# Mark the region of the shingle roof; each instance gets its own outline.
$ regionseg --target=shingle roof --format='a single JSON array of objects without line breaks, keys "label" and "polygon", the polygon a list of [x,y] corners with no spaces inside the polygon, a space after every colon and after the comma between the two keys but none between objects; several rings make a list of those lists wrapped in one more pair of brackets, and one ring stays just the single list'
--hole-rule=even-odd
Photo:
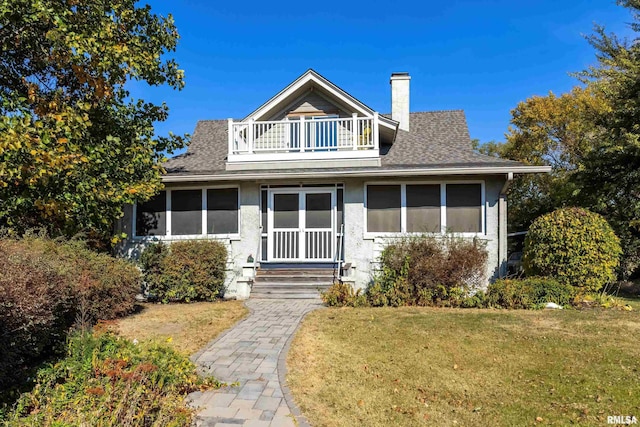
[{"label": "shingle roof", "polygon": [[[471,166],[521,166],[518,162],[478,154],[473,151],[463,110],[420,112],[410,114],[410,132],[398,130],[395,142],[390,146],[384,145],[380,147],[381,166],[377,170],[384,169],[395,170],[405,168],[433,168]],[[227,127],[227,120],[204,120],[198,122],[187,152],[169,160],[165,165],[168,174],[173,175],[227,174],[231,176],[240,173],[237,171],[225,171],[225,165],[228,148]],[[262,171],[265,175],[283,172],[282,169],[272,171]],[[332,168],[333,171],[361,169],[359,168]]]}]

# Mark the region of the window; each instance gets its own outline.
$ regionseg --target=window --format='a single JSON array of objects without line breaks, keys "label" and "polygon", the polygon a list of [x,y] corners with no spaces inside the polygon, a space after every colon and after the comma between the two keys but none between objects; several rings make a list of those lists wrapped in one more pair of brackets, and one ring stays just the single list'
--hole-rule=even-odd
[{"label": "window", "polygon": [[481,232],[481,184],[447,184],[446,196],[447,216],[446,214],[447,230],[453,232]]},{"label": "window", "polygon": [[430,232],[432,233],[441,231],[441,209],[440,184],[431,184],[427,185],[406,185],[406,232]]},{"label": "window", "polygon": [[[237,234],[239,230],[239,188],[216,188],[214,189],[180,189],[162,191],[159,195],[147,202],[137,204],[136,208],[135,229],[135,236],[193,236],[206,234],[215,235]],[[167,211],[167,204],[171,206]],[[167,217],[167,212],[171,213]]]},{"label": "window", "polygon": [[211,189],[207,190],[207,234],[233,234],[238,233],[238,188],[230,188],[228,189]]},{"label": "window", "polygon": [[202,190],[175,190],[171,191],[171,235],[189,235],[202,234]]},{"label": "window", "polygon": [[401,185],[372,185],[367,187],[367,227],[369,232],[401,232]]},{"label": "window", "polygon": [[166,234],[166,191],[161,191],[160,193],[152,198],[148,201],[137,205],[135,222],[136,222],[135,234],[139,236],[160,236]]},{"label": "window", "polygon": [[420,184],[405,183],[393,185],[366,185],[366,207],[367,233],[397,233],[401,232],[418,233],[439,233],[443,232],[468,233],[479,233],[483,231],[483,183]]}]

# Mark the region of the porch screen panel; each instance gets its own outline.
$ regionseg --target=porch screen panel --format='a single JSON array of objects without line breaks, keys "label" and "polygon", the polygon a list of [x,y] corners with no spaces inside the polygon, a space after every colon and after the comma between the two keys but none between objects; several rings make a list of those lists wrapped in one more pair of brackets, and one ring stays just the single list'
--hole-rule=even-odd
[{"label": "porch screen panel", "polygon": [[175,190],[171,192],[171,222],[172,226],[171,235],[193,235],[202,233],[202,190]]},{"label": "porch screen panel", "polygon": [[306,198],[305,214],[306,220],[305,228],[331,228],[331,218],[332,214],[331,197],[331,193],[307,193]]},{"label": "porch screen panel", "polygon": [[268,194],[267,190],[261,190],[261,218],[262,232],[265,233],[268,231],[268,215],[267,217],[268,201],[267,203]]},{"label": "porch screen panel", "polygon": [[447,231],[456,232],[481,232],[481,211],[482,213],[481,202],[482,198],[481,191],[481,184],[448,184],[446,187],[446,205]]},{"label": "porch screen panel", "polygon": [[337,198],[336,202],[337,218],[336,230],[339,232],[344,221],[343,217],[344,213],[344,190],[338,187],[336,194]]},{"label": "porch screen panel", "polygon": [[369,232],[401,232],[401,185],[371,185],[367,187],[367,228]]},{"label": "porch screen panel", "polygon": [[440,189],[440,184],[434,185],[406,185],[406,209],[407,223],[406,227],[408,232],[440,232],[441,223],[440,212],[441,208]]},{"label": "porch screen panel", "polygon": [[299,195],[297,194],[273,194],[274,209],[273,216],[274,228],[299,228]]},{"label": "porch screen panel", "polygon": [[[265,189],[261,189],[261,216],[262,232],[263,234],[267,233],[268,229],[268,213],[267,215],[268,207],[268,191]],[[261,260],[266,262],[268,253],[267,252],[267,236],[263,235],[261,238]]]},{"label": "porch screen panel", "polygon": [[[338,188],[336,194],[336,209],[337,213],[336,224],[336,233],[339,233],[344,223],[344,191],[342,188]],[[341,237],[336,234],[336,253],[340,256],[340,261],[344,260],[344,237]]]},{"label": "porch screen panel", "polygon": [[228,188],[226,189],[207,189],[207,234],[234,234],[238,233],[238,188]]},{"label": "porch screen panel", "polygon": [[136,235],[141,236],[161,236],[166,235],[166,191],[161,191],[160,193],[146,202],[138,204],[136,208]]}]

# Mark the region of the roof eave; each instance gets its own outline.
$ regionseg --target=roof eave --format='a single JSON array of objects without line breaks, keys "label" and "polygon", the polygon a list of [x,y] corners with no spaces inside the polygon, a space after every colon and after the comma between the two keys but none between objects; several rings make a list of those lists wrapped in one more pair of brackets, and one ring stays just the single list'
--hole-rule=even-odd
[{"label": "roof eave", "polygon": [[315,171],[286,172],[269,174],[260,173],[260,171],[235,174],[201,174],[179,175],[164,175],[161,180],[166,183],[193,182],[221,181],[240,180],[244,181],[261,180],[315,178],[334,178],[347,177],[351,178],[386,177],[431,176],[440,175],[489,175],[533,173],[551,173],[551,166],[523,166],[477,166],[467,167],[463,166],[432,168],[398,169],[339,170]]}]

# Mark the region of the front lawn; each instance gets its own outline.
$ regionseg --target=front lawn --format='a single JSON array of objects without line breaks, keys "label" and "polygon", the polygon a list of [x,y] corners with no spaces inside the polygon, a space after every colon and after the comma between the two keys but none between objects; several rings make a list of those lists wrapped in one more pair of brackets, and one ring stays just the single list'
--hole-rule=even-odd
[{"label": "front lawn", "polygon": [[198,351],[222,332],[247,315],[248,311],[242,301],[220,301],[216,302],[201,302],[186,304],[142,304],[140,312],[114,322],[114,328],[123,336],[132,340],[160,340],[168,342],[174,349],[189,355]]},{"label": "front lawn", "polygon": [[288,382],[296,402],[314,426],[463,425],[565,425],[576,422],[588,425],[604,425],[609,415],[633,415],[640,419],[640,344],[640,304],[636,301],[632,312],[612,310],[509,311],[465,309],[403,308],[324,309],[313,312],[305,320],[295,338],[288,357]]}]

